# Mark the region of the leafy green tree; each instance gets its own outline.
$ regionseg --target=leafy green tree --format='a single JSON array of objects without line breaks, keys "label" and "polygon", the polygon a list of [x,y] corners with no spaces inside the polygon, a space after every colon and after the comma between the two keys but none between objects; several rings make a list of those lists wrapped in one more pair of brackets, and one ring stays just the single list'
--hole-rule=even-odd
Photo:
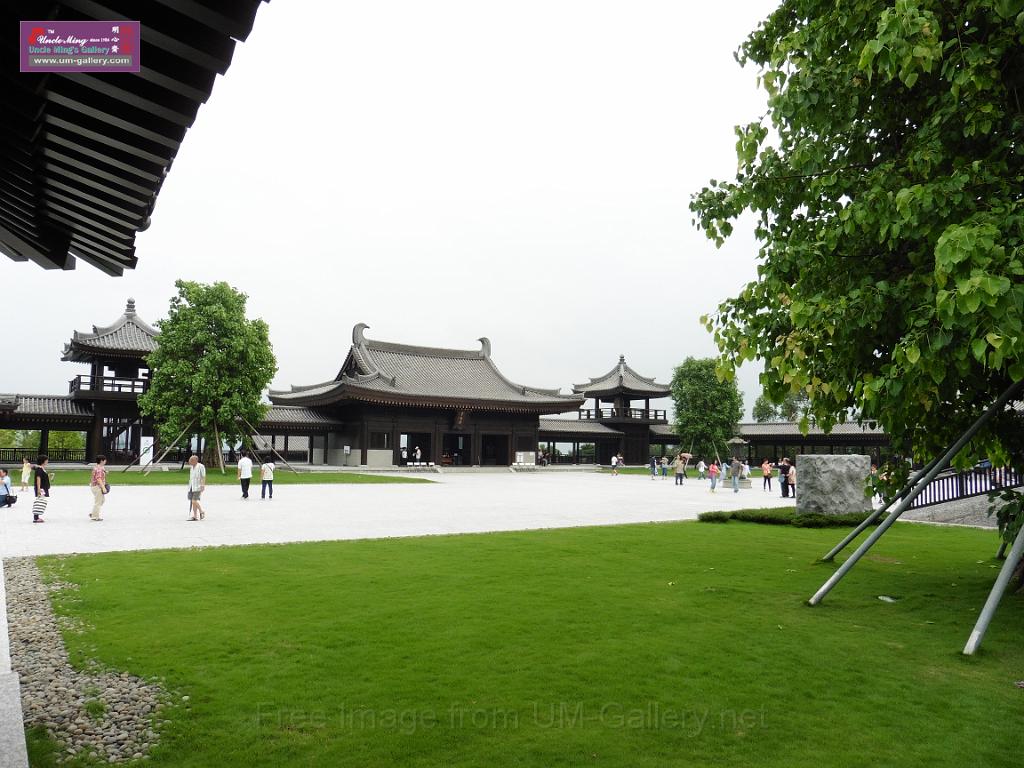
[{"label": "leafy green tree", "polygon": [[48,447],[51,449],[85,449],[85,434],[80,432],[56,431],[50,433],[48,439]]},{"label": "leafy green tree", "polygon": [[761,423],[775,421],[796,421],[801,418],[809,403],[806,393],[798,392],[787,395],[781,404],[776,404],[771,401],[766,394],[759,395],[752,409],[752,414],[755,421]]},{"label": "leafy green tree", "polygon": [[[721,349],[720,368],[728,374],[739,361],[766,360],[762,383],[773,402],[799,391],[810,396],[809,414],[825,429],[853,414],[884,426],[898,451],[924,461],[954,441],[999,394],[1024,373],[1024,0],[785,0],[740,47],[738,61],[756,65],[768,97],[767,118],[736,128],[739,169],[734,181],[712,181],[690,202],[699,226],[719,245],[730,235],[734,218],[752,211],[760,247],[759,277],[704,320]],[[1020,414],[1008,410],[980,433],[960,458],[962,465],[988,455],[998,464],[1023,461],[1024,439]]]},{"label": "leafy green tree", "polygon": [[716,373],[716,361],[711,358],[697,359],[689,356],[680,366],[675,368],[670,386],[675,409],[675,427],[681,443],[688,450],[692,440],[694,455],[713,459],[717,454],[725,459],[728,451],[727,441],[736,434],[736,426],[742,414],[742,398],[734,379],[720,379]]},{"label": "leafy green tree", "polygon": [[184,430],[203,436],[209,445],[216,445],[215,435],[228,444],[236,444],[250,433],[243,420],[255,425],[264,417],[266,409],[261,396],[276,371],[276,363],[270,343],[267,323],[260,319],[248,320],[245,314],[247,297],[222,281],[211,285],[179,280],[175,283],[178,293],[171,301],[168,318],[157,323],[160,331],[158,348],[146,359],[152,372],[149,390],[138,399],[141,412],[153,418],[158,428],[161,441],[168,445]]}]

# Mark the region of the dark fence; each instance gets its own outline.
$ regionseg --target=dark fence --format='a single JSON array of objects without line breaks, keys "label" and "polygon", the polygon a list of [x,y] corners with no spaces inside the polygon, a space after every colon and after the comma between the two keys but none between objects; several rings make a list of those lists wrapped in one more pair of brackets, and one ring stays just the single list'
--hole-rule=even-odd
[{"label": "dark fence", "polygon": [[[23,458],[28,458],[30,462],[36,463],[39,455],[38,448],[0,448],[0,464],[20,464]],[[49,448],[46,454],[52,462],[87,463],[86,449],[73,449]]]},{"label": "dark fence", "polygon": [[991,467],[941,475],[926,486],[910,505],[911,510],[966,498],[976,497],[1007,488],[1015,488],[1024,485],[1024,480],[1018,472],[1011,468]]},{"label": "dark fence", "polygon": [[579,409],[578,418],[584,420],[624,418],[643,420],[666,420],[666,410],[626,408],[603,408],[601,409]]}]

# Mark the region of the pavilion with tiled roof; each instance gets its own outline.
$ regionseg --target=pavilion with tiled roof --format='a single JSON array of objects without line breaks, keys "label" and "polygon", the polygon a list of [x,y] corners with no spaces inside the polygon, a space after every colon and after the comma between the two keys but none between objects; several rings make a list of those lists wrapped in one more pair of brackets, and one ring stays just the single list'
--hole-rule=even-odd
[{"label": "pavilion with tiled roof", "polygon": [[543,414],[558,414],[581,406],[581,396],[560,394],[559,390],[526,386],[512,382],[502,374],[492,360],[490,340],[481,337],[479,350],[461,350],[408,345],[367,339],[364,332],[369,326],[359,323],[352,330],[352,345],[337,375],[330,381],[268,393],[274,405],[302,405],[330,414],[347,425],[344,433],[332,434],[328,450],[331,464],[389,465],[402,463],[402,448],[410,461],[419,447],[422,461],[443,464],[512,464],[516,453],[533,455],[538,445],[538,417]]},{"label": "pavilion with tiled roof", "polygon": [[[667,411],[650,409],[650,400],[668,397],[671,393],[669,386],[655,382],[654,378],[641,376],[626,363],[624,355],[620,355],[618,363],[604,375],[590,379],[588,383],[574,385],[573,392],[594,399],[593,409],[581,409],[578,416],[582,420],[592,420],[621,433],[622,437],[617,446],[613,446],[609,441],[602,441],[597,448],[597,463],[609,463],[612,453],[621,452],[627,464],[642,464],[648,461],[651,451],[652,435],[652,427],[667,424]],[[632,408],[633,400],[642,400],[644,408]]]}]

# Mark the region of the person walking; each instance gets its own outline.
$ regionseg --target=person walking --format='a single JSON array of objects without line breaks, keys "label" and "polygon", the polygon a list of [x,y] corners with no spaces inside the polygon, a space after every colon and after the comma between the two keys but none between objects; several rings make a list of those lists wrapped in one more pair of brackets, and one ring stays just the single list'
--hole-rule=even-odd
[{"label": "person walking", "polygon": [[655,480],[657,476],[658,466],[658,462],[657,457],[652,455],[649,464],[651,472],[651,480]]},{"label": "person walking", "polygon": [[668,473],[669,460],[667,455],[662,455],[660,462],[661,476],[663,480],[667,479]]},{"label": "person walking", "polygon": [[32,477],[33,466],[27,457],[23,457],[22,463],[21,480],[21,492],[28,492],[28,485]]},{"label": "person walking", "polygon": [[51,479],[47,470],[48,460],[48,456],[44,455],[40,455],[35,466],[35,497],[32,510],[33,514],[33,523],[41,523],[45,522],[43,518],[47,508],[50,495],[50,483]]},{"label": "person walking", "polygon": [[90,482],[90,487],[93,497],[93,506],[89,517],[93,521],[102,521],[101,513],[101,509],[105,502],[105,496],[108,491],[106,463],[107,459],[105,455],[98,455],[96,458],[96,464],[92,471]]},{"label": "person walking", "polygon": [[685,480],[685,474],[686,462],[681,454],[674,459],[673,466],[676,485],[683,485]]},{"label": "person walking", "polygon": [[717,461],[713,461],[707,470],[710,477],[710,492],[715,493],[717,481],[720,471]]},{"label": "person walking", "polygon": [[206,468],[199,460],[198,456],[194,454],[188,459],[190,470],[188,492],[188,497],[191,503],[191,515],[187,520],[194,521],[205,519],[205,512],[202,507],[200,501],[206,485]]},{"label": "person walking", "polygon": [[735,494],[739,492],[739,485],[743,469],[743,466],[737,457],[732,457],[730,468],[733,489]]},{"label": "person walking", "polygon": [[773,469],[771,464],[766,457],[762,463],[761,467],[763,478],[763,492],[771,492],[771,482],[773,474]]},{"label": "person walking", "polygon": [[795,460],[789,470],[787,477],[788,483],[790,487],[793,498],[795,499],[797,494],[796,488],[797,486],[797,469],[796,471]]},{"label": "person walking", "polygon": [[237,464],[237,477],[240,483],[242,494],[242,499],[248,499],[253,469],[253,462],[247,453],[243,453]]},{"label": "person walking", "polygon": [[618,459],[617,455],[613,454],[611,458],[611,476],[617,476],[618,472]]},{"label": "person walking", "polygon": [[273,499],[273,485],[275,464],[269,460],[261,465],[261,479],[262,483],[261,492],[261,499],[267,498],[268,493],[271,500]]},{"label": "person walking", "polygon": [[705,463],[703,459],[700,459],[697,465],[698,478],[702,480],[706,479],[706,475],[708,468],[707,464]]},{"label": "person walking", "polygon": [[420,447],[416,445],[414,452],[415,462],[420,463],[422,459],[422,453]]}]

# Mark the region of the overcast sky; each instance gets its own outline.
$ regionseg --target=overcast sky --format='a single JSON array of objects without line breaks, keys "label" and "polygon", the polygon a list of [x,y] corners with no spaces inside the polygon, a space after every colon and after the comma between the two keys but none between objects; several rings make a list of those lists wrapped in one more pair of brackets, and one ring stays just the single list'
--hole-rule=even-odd
[{"label": "overcast sky", "polygon": [[[87,368],[58,359],[72,331],[112,323],[134,296],[140,316],[152,323],[165,315],[176,277],[212,282],[223,279],[249,295],[249,314],[267,320],[279,368],[273,388],[333,379],[350,344],[352,325],[367,322],[369,338],[444,347],[478,349],[477,337],[490,337],[496,364],[512,380],[535,386],[564,388],[610,370],[622,353],[638,373],[666,382],[682,359],[714,355],[714,344],[697,319],[755,276],[757,246],[748,224],[719,251],[691,224],[689,197],[710,179],[735,173],[734,126],[765,113],[765,96],[755,88],[756,71],[738,67],[732,53],[776,4],[771,0],[730,0],[718,3],[524,0],[515,3],[280,0],[260,7],[254,29],[191,128],[159,196],[150,229],[137,238],[138,269],[114,279],[83,263],[67,274],[0,259],[9,340],[0,392],[64,393],[69,379]],[[747,413],[760,390],[754,366],[746,366],[739,377]]]}]

